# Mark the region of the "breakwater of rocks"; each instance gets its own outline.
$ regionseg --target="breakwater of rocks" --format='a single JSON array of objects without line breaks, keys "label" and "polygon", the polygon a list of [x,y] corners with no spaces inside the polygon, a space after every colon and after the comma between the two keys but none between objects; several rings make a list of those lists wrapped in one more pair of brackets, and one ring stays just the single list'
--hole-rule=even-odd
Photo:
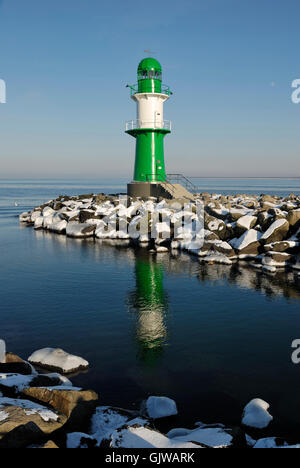
[{"label": "breakwater of rocks", "polygon": [[202,193],[194,196],[194,200],[178,199],[137,199],[125,196],[97,194],[84,195],[71,197],[61,196],[20,215],[20,222],[33,226],[35,230],[45,230],[70,237],[83,239],[88,238],[117,240],[126,246],[131,244],[143,246],[153,253],[166,253],[177,250],[182,250],[199,257],[199,261],[229,265],[241,260],[249,260],[253,267],[272,273],[279,269],[289,268],[300,273],[300,197],[292,194],[284,198],[278,196],[238,194],[234,196],[226,196],[215,194]]},{"label": "breakwater of rocks", "polygon": [[0,448],[131,448],[183,449],[214,448],[300,448],[296,438],[272,436],[274,418],[270,404],[259,398],[252,399],[241,412],[240,423],[234,427],[226,426],[220,423],[208,424],[195,420],[194,427],[184,428],[176,426],[178,416],[185,408],[178,408],[176,402],[167,396],[146,396],[137,410],[128,410],[104,405],[96,392],[72,386],[71,378],[74,373],[88,368],[90,363],[80,357],[68,353],[61,349],[46,348],[34,351],[26,361],[11,352],[6,352],[5,342],[0,339]]}]

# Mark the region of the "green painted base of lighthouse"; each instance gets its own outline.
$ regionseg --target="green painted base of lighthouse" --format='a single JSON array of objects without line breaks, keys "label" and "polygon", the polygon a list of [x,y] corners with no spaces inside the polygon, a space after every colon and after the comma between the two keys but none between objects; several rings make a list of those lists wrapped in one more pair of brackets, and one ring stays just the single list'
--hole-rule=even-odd
[{"label": "green painted base of lighthouse", "polygon": [[135,157],[134,180],[136,182],[162,182],[166,180],[166,176],[164,158],[164,146],[163,141],[166,134],[170,133],[170,130],[164,129],[156,129],[141,128],[125,131],[136,139],[136,152]]}]

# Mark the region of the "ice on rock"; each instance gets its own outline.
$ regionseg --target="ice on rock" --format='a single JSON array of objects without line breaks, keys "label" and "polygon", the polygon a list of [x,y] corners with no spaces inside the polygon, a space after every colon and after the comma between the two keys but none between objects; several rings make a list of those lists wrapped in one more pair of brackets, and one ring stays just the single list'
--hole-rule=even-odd
[{"label": "ice on rock", "polygon": [[261,429],[266,428],[274,418],[269,414],[268,410],[270,406],[268,403],[261,399],[253,399],[245,408],[244,410],[242,422],[245,426]]},{"label": "ice on rock", "polygon": [[150,396],[146,402],[146,407],[147,413],[150,418],[156,419],[174,415],[178,414],[177,407],[175,401],[169,398],[165,397]]},{"label": "ice on rock", "polygon": [[6,344],[4,340],[0,339],[0,363],[5,363],[6,361]]},{"label": "ice on rock", "polygon": [[63,349],[44,348],[33,353],[28,359],[29,362],[38,366],[52,369],[56,369],[63,373],[69,373],[77,371],[82,369],[86,369],[90,364],[85,360],[80,357],[69,354],[62,350]]}]

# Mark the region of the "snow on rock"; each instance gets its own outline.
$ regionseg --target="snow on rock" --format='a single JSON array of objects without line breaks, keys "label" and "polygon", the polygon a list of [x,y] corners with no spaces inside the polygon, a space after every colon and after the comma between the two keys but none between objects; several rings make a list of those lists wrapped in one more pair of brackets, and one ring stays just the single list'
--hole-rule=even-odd
[{"label": "snow on rock", "polygon": [[244,229],[244,230],[248,230],[254,227],[257,221],[257,219],[255,216],[247,215],[245,216],[243,216],[238,219],[237,224],[238,227]]},{"label": "snow on rock", "polygon": [[184,448],[201,448],[200,446],[193,443],[174,440],[169,438],[157,431],[147,427],[143,427],[137,424],[134,426],[125,426],[124,428],[117,430],[112,433],[110,444],[111,448],[167,448],[171,449]]},{"label": "snow on rock", "polygon": [[[226,448],[232,445],[233,438],[229,431],[225,429],[221,428],[200,427],[194,430],[180,429],[174,429],[167,434],[173,441],[180,442],[196,442],[211,448]],[[175,431],[186,431],[186,434],[176,435]]]},{"label": "snow on rock", "polygon": [[0,339],[0,363],[5,363],[6,361],[6,344],[4,340]]},{"label": "snow on rock", "polygon": [[69,373],[84,369],[85,369],[89,366],[88,362],[80,357],[72,355],[62,350],[63,349],[44,348],[33,353],[28,359],[32,364],[51,369],[56,369],[63,373]]},{"label": "snow on rock", "polygon": [[125,425],[130,419],[129,415],[124,412],[120,410],[105,406],[97,408],[91,422],[91,432],[98,442],[98,445],[100,445],[103,439],[109,439],[112,433],[117,429]]},{"label": "snow on rock", "polygon": [[7,398],[0,398],[0,408],[17,407],[23,409],[27,416],[38,414],[40,418],[46,422],[53,420],[53,421],[57,421],[59,417],[58,414],[41,405],[32,402],[27,400]]},{"label": "snow on rock", "polygon": [[95,225],[91,225],[86,223],[79,224],[76,222],[69,222],[66,228],[66,233],[68,237],[81,238],[93,237],[96,227]]},{"label": "snow on rock", "polygon": [[0,387],[14,388],[17,391],[21,391],[30,384],[31,381],[36,377],[33,373],[33,375],[10,374],[9,374],[0,374]]},{"label": "snow on rock", "polygon": [[8,420],[9,415],[8,413],[4,411],[0,411],[0,422],[5,421],[7,418]]},{"label": "snow on rock", "polygon": [[146,410],[149,417],[155,419],[174,415],[178,414],[177,407],[175,401],[171,399],[166,397],[150,396],[146,402]]},{"label": "snow on rock", "polygon": [[[252,246],[254,246],[254,251],[252,252],[257,251],[256,246],[258,243],[261,237],[261,232],[260,234],[257,230],[251,229],[247,231],[239,238],[236,238],[228,242],[236,251],[243,253],[241,252],[245,251],[244,252]],[[250,249],[249,252],[251,251]]]},{"label": "snow on rock", "polygon": [[268,230],[262,235],[261,240],[262,241],[268,244],[271,243],[281,241],[283,240],[289,229],[289,224],[287,220],[283,218],[284,219],[279,219],[272,223]]},{"label": "snow on rock", "polygon": [[289,445],[285,442],[275,437],[271,437],[269,438],[265,438],[258,440],[255,444],[253,448],[256,449],[292,449],[297,448],[295,449],[300,449],[300,444],[293,445]]},{"label": "snow on rock", "polygon": [[254,399],[245,407],[242,420],[242,424],[246,426],[261,429],[266,428],[274,418],[269,414],[268,410],[270,406],[268,403],[261,399]]}]

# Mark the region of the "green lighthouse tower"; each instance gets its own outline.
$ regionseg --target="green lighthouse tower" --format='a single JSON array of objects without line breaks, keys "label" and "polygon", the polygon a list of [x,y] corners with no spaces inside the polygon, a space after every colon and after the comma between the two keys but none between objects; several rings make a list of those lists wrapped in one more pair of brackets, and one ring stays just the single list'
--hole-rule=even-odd
[{"label": "green lighthouse tower", "polygon": [[154,187],[158,184],[166,181],[166,176],[164,156],[164,139],[165,135],[171,132],[171,122],[163,120],[163,106],[165,101],[167,101],[172,93],[168,87],[162,84],[162,69],[160,64],[156,59],[148,57],[144,59],[139,63],[137,71],[137,84],[133,85],[128,85],[131,91],[131,98],[136,102],[137,108],[137,116],[136,120],[126,122],[126,133],[132,136],[136,139],[136,145],[134,175],[133,182],[128,185],[128,194],[134,196],[149,196],[158,194]]}]

